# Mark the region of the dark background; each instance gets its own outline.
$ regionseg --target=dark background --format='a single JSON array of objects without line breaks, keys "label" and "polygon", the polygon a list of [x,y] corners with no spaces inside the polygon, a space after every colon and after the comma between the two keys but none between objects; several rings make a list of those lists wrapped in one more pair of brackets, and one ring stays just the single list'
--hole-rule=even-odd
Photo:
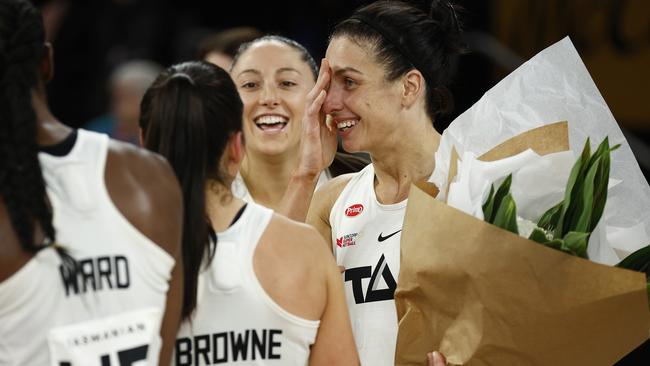
[{"label": "dark background", "polygon": [[[55,79],[48,87],[50,103],[55,114],[63,121],[73,126],[81,126],[93,118],[106,113],[108,108],[107,77],[119,63],[132,59],[150,59],[165,66],[194,57],[197,44],[204,36],[228,27],[249,25],[266,32],[281,34],[294,39],[306,46],[317,61],[324,55],[329,31],[337,21],[350,15],[354,9],[371,1],[318,0],[301,2],[261,1],[224,1],[118,0],[51,0],[34,2],[43,9],[48,38],[54,44],[56,69]],[[456,81],[452,87],[456,101],[456,112],[438,125],[439,130],[479,99],[481,95],[524,61],[567,35],[571,37],[592,76],[624,132],[647,178],[650,174],[650,94],[647,89],[650,83],[650,2],[643,0],[507,0],[458,1],[464,10],[461,15],[471,53],[460,59]],[[639,365],[647,363],[631,358],[624,364]],[[644,359],[650,359],[646,348]]]},{"label": "dark background", "polygon": [[[56,76],[48,88],[50,101],[56,115],[71,126],[80,126],[108,110],[107,77],[118,64],[131,59],[150,59],[165,66],[194,57],[197,44],[204,36],[229,27],[246,25],[256,27],[265,32],[281,34],[295,39],[306,46],[318,61],[325,53],[329,31],[337,21],[350,15],[354,9],[371,1],[322,0],[301,2],[283,1],[233,1],[226,3],[222,1],[120,0],[43,0],[34,2],[43,9],[48,36],[55,49]],[[440,130],[459,113],[471,106],[482,94],[521,63],[565,36],[570,36],[617,120],[623,129],[647,178],[650,171],[650,111],[648,86],[650,82],[650,3],[644,0],[489,0],[467,1],[459,0],[459,4],[465,9],[461,15],[471,53],[460,59],[456,81],[452,87],[456,101],[456,112],[438,126]]]}]

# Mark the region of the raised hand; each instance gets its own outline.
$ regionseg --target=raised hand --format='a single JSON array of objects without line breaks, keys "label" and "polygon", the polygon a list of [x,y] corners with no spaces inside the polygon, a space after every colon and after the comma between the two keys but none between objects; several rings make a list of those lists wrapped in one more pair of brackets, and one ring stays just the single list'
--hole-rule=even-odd
[{"label": "raised hand", "polygon": [[322,59],[321,65],[317,81],[313,88],[308,94],[306,98],[306,106],[302,122],[302,127],[300,160],[297,175],[312,176],[317,176],[332,163],[337,149],[337,143],[336,128],[329,128],[326,116],[322,109],[330,82],[331,75],[329,64],[326,59]]}]

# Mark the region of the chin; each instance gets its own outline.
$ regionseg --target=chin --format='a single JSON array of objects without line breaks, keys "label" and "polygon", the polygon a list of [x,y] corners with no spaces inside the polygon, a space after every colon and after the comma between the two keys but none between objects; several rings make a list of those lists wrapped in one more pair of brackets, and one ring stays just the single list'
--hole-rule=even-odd
[{"label": "chin", "polygon": [[343,139],[342,144],[343,150],[349,153],[353,153],[364,152],[366,151],[361,145],[354,141]]}]

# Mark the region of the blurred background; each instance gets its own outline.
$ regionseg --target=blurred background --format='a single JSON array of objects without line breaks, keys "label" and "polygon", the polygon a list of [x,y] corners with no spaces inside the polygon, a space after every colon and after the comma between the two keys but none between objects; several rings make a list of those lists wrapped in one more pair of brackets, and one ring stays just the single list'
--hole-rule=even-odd
[{"label": "blurred background", "polygon": [[[306,46],[317,61],[324,55],[329,31],[337,21],[351,14],[354,9],[371,1],[320,0],[299,2],[285,1],[233,1],[229,2],[189,0],[43,0],[35,2],[43,11],[49,41],[53,43],[55,51],[56,75],[48,90],[52,109],[62,121],[76,127],[85,126],[104,131],[124,140],[134,141],[133,122],[137,121],[139,98],[161,68],[177,62],[196,58],[200,43],[217,32],[233,27],[248,26],[295,39]],[[599,89],[625,134],[647,179],[650,174],[650,2],[643,0],[484,0],[468,1],[456,0],[464,9],[462,16],[466,40],[471,52],[460,60],[456,81],[452,87],[456,102],[456,112],[436,126],[441,130],[457,115],[477,101],[481,95],[524,61],[567,35],[571,37]]]}]

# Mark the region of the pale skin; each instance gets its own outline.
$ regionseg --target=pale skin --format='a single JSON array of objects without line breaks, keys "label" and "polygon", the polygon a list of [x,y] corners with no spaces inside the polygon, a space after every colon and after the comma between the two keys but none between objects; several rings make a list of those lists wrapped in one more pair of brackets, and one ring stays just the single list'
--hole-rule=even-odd
[{"label": "pale skin", "polygon": [[[357,123],[347,131],[340,131],[344,148],[350,152],[364,151],[369,153],[375,170],[375,193],[380,203],[390,205],[407,199],[411,183],[425,180],[432,174],[435,164],[434,155],[439,143],[440,138],[425,110],[425,88],[423,76],[416,70],[411,70],[394,82],[385,81],[383,67],[373,61],[373,55],[355,43],[343,37],[332,39],[327,51],[327,57],[332,75],[328,91],[323,89],[319,92],[327,95],[319,105],[319,100],[314,100],[314,107],[332,116],[334,123],[353,120]],[[331,241],[331,227],[329,223],[329,212],[336,199],[353,175],[345,175],[332,180],[315,193],[306,222],[315,227],[327,241]]]},{"label": "pale skin", "polygon": [[[182,198],[179,186],[171,169],[164,159],[155,154],[128,144],[110,141],[105,171],[105,183],[110,196],[118,210],[142,233],[172,256],[176,263],[172,272],[161,330],[162,348],[159,360],[161,364],[169,364],[181,315],[183,284],[183,277],[181,252],[182,208]],[[40,80],[38,85],[32,92],[32,104],[37,118],[37,143],[42,146],[57,144],[67,137],[72,130],[57,120],[49,110],[45,93],[45,83],[53,77],[52,50],[48,43],[46,53],[40,64]],[[4,206],[0,201],[0,231],[3,235],[0,245],[0,281],[5,280],[28,262],[34,256],[23,251],[14,232],[10,228],[8,214]],[[42,233],[36,232],[36,241],[43,241]]]},{"label": "pale skin", "polygon": [[[383,204],[394,204],[407,199],[411,183],[428,179],[435,168],[435,152],[439,146],[440,136],[426,112],[425,101],[426,86],[422,74],[414,69],[393,81],[386,81],[384,67],[374,61],[374,54],[362,45],[344,37],[336,37],[330,42],[326,55],[330,80],[319,90],[317,85],[312,92],[322,97],[313,100],[310,110],[320,110],[319,114],[305,115],[316,123],[324,124],[323,114],[331,115],[335,126],[343,127],[352,123],[353,127],[348,129],[338,128],[344,149],[349,152],[369,152],[375,171],[374,189],[378,201]],[[308,214],[306,222],[316,228],[326,242],[327,250],[332,251],[331,238],[330,212],[336,200],[353,175],[349,174],[333,179],[315,193]],[[431,366],[445,366],[444,357],[437,352],[427,354],[427,363]]]},{"label": "pale skin", "polygon": [[[277,304],[294,315],[311,320],[321,320],[315,342],[311,348],[309,365],[358,365],[358,359],[340,277],[333,259],[327,252],[323,240],[314,229],[304,224],[298,223],[278,214],[274,214],[255,251],[253,260],[256,277],[264,289]],[[216,182],[211,182],[206,186],[207,210],[214,229],[218,232],[226,229],[245,202],[233,197],[230,188],[230,182],[224,185]],[[240,132],[232,136],[228,142],[221,164],[232,182],[240,166],[244,155]]]},{"label": "pale skin", "polygon": [[[323,89],[329,78],[320,73],[318,81],[314,80],[311,70],[298,51],[279,41],[268,40],[255,43],[240,56],[231,73],[244,104],[244,133],[246,144],[246,154],[240,172],[253,199],[257,202],[295,220],[304,221],[312,194],[320,173],[331,163],[336,151],[336,133],[313,119],[302,120],[307,107],[320,95],[313,93],[316,81],[318,90]],[[277,117],[287,122],[281,129],[267,129],[256,123],[265,117]]]}]

